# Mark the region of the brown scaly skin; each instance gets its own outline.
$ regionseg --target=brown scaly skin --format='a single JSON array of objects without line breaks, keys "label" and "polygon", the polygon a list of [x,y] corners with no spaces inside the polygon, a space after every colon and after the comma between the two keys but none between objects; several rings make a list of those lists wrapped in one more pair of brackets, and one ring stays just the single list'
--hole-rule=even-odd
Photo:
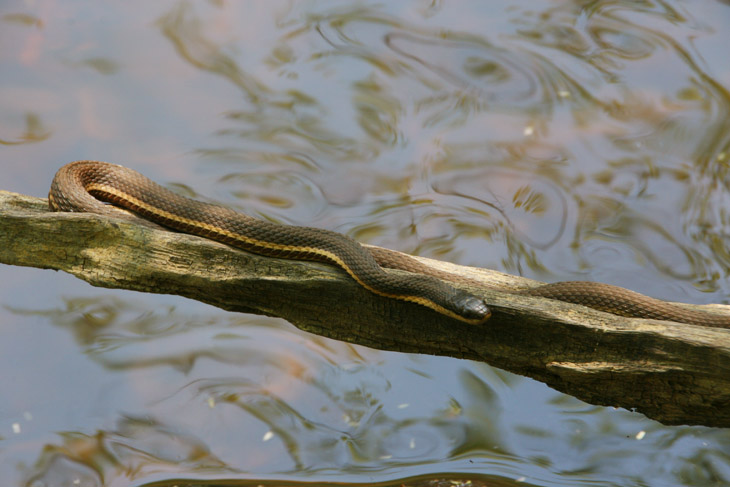
[{"label": "brown scaly skin", "polygon": [[[490,311],[482,299],[442,281],[469,281],[471,285],[489,286],[452,274],[434,269],[404,254],[384,249],[366,249],[347,236],[323,229],[275,224],[262,221],[227,208],[190,199],[176,194],[158,185],[136,171],[117,165],[96,161],[77,161],[62,167],[54,178],[49,195],[49,206],[54,211],[81,211],[126,218],[131,216],[101,202],[111,203],[136,213],[148,221],[183,232],[210,238],[258,254],[289,259],[321,261],[340,266],[360,284],[376,294],[424,305],[444,315],[472,324],[484,323],[489,317]],[[730,328],[730,316],[691,310],[612,285],[585,281],[564,281],[519,291],[499,289],[506,292],[555,299],[585,306],[622,316],[672,321],[704,326]],[[417,274],[412,276],[402,276],[384,272],[383,267],[405,270]]]}]

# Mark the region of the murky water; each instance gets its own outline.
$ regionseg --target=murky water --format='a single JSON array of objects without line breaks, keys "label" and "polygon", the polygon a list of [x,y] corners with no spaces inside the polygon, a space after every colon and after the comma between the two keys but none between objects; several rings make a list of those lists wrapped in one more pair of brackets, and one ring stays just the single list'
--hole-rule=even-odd
[{"label": "murky water", "polygon": [[[0,6],[0,188],[44,197],[55,169],[67,162],[88,157],[127,165],[170,187],[205,196],[268,220],[336,229],[363,241],[417,254],[552,281],[578,279],[605,281],[666,299],[699,303],[730,302],[729,212],[730,116],[729,5],[723,1],[260,2],[109,2],[7,1]],[[69,276],[44,270],[0,267],[0,473],[5,485],[135,485],[181,478],[327,480],[365,483],[449,472],[487,476],[496,485],[727,485],[730,481],[730,433],[717,429],[663,426],[631,412],[587,405],[537,383],[480,364],[452,359],[381,352],[308,335],[279,320],[227,313],[180,298],[95,289]]]}]

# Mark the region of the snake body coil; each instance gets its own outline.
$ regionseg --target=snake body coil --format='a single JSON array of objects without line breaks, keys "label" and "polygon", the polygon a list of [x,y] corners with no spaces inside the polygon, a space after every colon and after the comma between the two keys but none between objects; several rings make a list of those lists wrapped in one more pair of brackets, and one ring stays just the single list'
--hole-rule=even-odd
[{"label": "snake body coil", "polygon": [[435,277],[426,275],[404,276],[386,272],[360,244],[345,235],[323,229],[273,224],[246,215],[221,206],[206,203],[178,195],[155,183],[139,173],[126,167],[95,161],[77,161],[61,168],[53,180],[49,194],[49,204],[52,210],[90,212],[119,216],[119,211],[100,202],[105,201],[129,210],[155,223],[183,232],[209,238],[260,255],[290,259],[327,262],[339,266],[361,285],[375,294],[426,306],[444,315],[469,323],[478,324],[487,320],[491,314],[483,300],[450,285]]},{"label": "snake body coil", "polygon": [[[105,201],[129,210],[154,223],[180,231],[209,238],[261,255],[291,259],[327,262],[342,268],[358,283],[375,294],[426,306],[446,316],[473,324],[481,324],[489,318],[490,311],[482,299],[447,284],[442,280],[465,281],[472,285],[480,283],[432,268],[404,254],[379,248],[368,250],[347,236],[331,231],[315,228],[272,224],[223,207],[198,201],[175,194],[135,171],[122,166],[96,161],[77,161],[62,167],[55,176],[49,194],[49,205],[52,210],[89,212],[129,218],[129,215],[101,202]],[[582,305],[621,316],[673,321],[704,326],[730,328],[730,315],[695,311],[612,285],[585,281],[571,281],[549,284],[519,291],[499,289],[506,292],[555,299]],[[383,267],[405,270],[416,274],[409,276],[396,275],[384,271]]]}]

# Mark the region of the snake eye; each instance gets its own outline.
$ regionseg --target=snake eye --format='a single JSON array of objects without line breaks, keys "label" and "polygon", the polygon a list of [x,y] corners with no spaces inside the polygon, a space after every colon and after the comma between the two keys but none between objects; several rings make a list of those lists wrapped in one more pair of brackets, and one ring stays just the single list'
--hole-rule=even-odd
[{"label": "snake eye", "polygon": [[472,321],[483,321],[487,319],[491,316],[491,312],[483,300],[472,295],[465,293],[455,299],[458,314],[462,316],[467,320]]}]

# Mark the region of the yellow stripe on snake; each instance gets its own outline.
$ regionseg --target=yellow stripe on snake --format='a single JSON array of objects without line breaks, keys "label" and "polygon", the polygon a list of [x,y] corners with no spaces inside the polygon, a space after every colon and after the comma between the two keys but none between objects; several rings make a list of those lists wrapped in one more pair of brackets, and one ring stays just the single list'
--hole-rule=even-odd
[{"label": "yellow stripe on snake", "polygon": [[[274,224],[257,219],[230,209],[181,196],[159,185],[132,169],[99,161],[78,161],[63,166],[56,174],[49,193],[49,204],[52,211],[90,212],[118,217],[119,212],[103,202],[121,207],[161,226],[215,240],[260,255],[298,260],[318,261],[333,264],[343,269],[361,286],[378,295],[422,305],[448,317],[472,324],[480,324],[488,320],[491,314],[483,299],[451,285],[443,280],[457,281],[463,278],[436,270],[406,255],[384,249],[369,250],[343,234],[317,228]],[[568,281],[544,285],[521,291],[502,291],[561,300],[623,316],[673,321],[706,326],[730,328],[730,316],[691,310],[612,285],[585,281]],[[414,274],[404,275],[388,273],[383,267],[405,270]]]}]

